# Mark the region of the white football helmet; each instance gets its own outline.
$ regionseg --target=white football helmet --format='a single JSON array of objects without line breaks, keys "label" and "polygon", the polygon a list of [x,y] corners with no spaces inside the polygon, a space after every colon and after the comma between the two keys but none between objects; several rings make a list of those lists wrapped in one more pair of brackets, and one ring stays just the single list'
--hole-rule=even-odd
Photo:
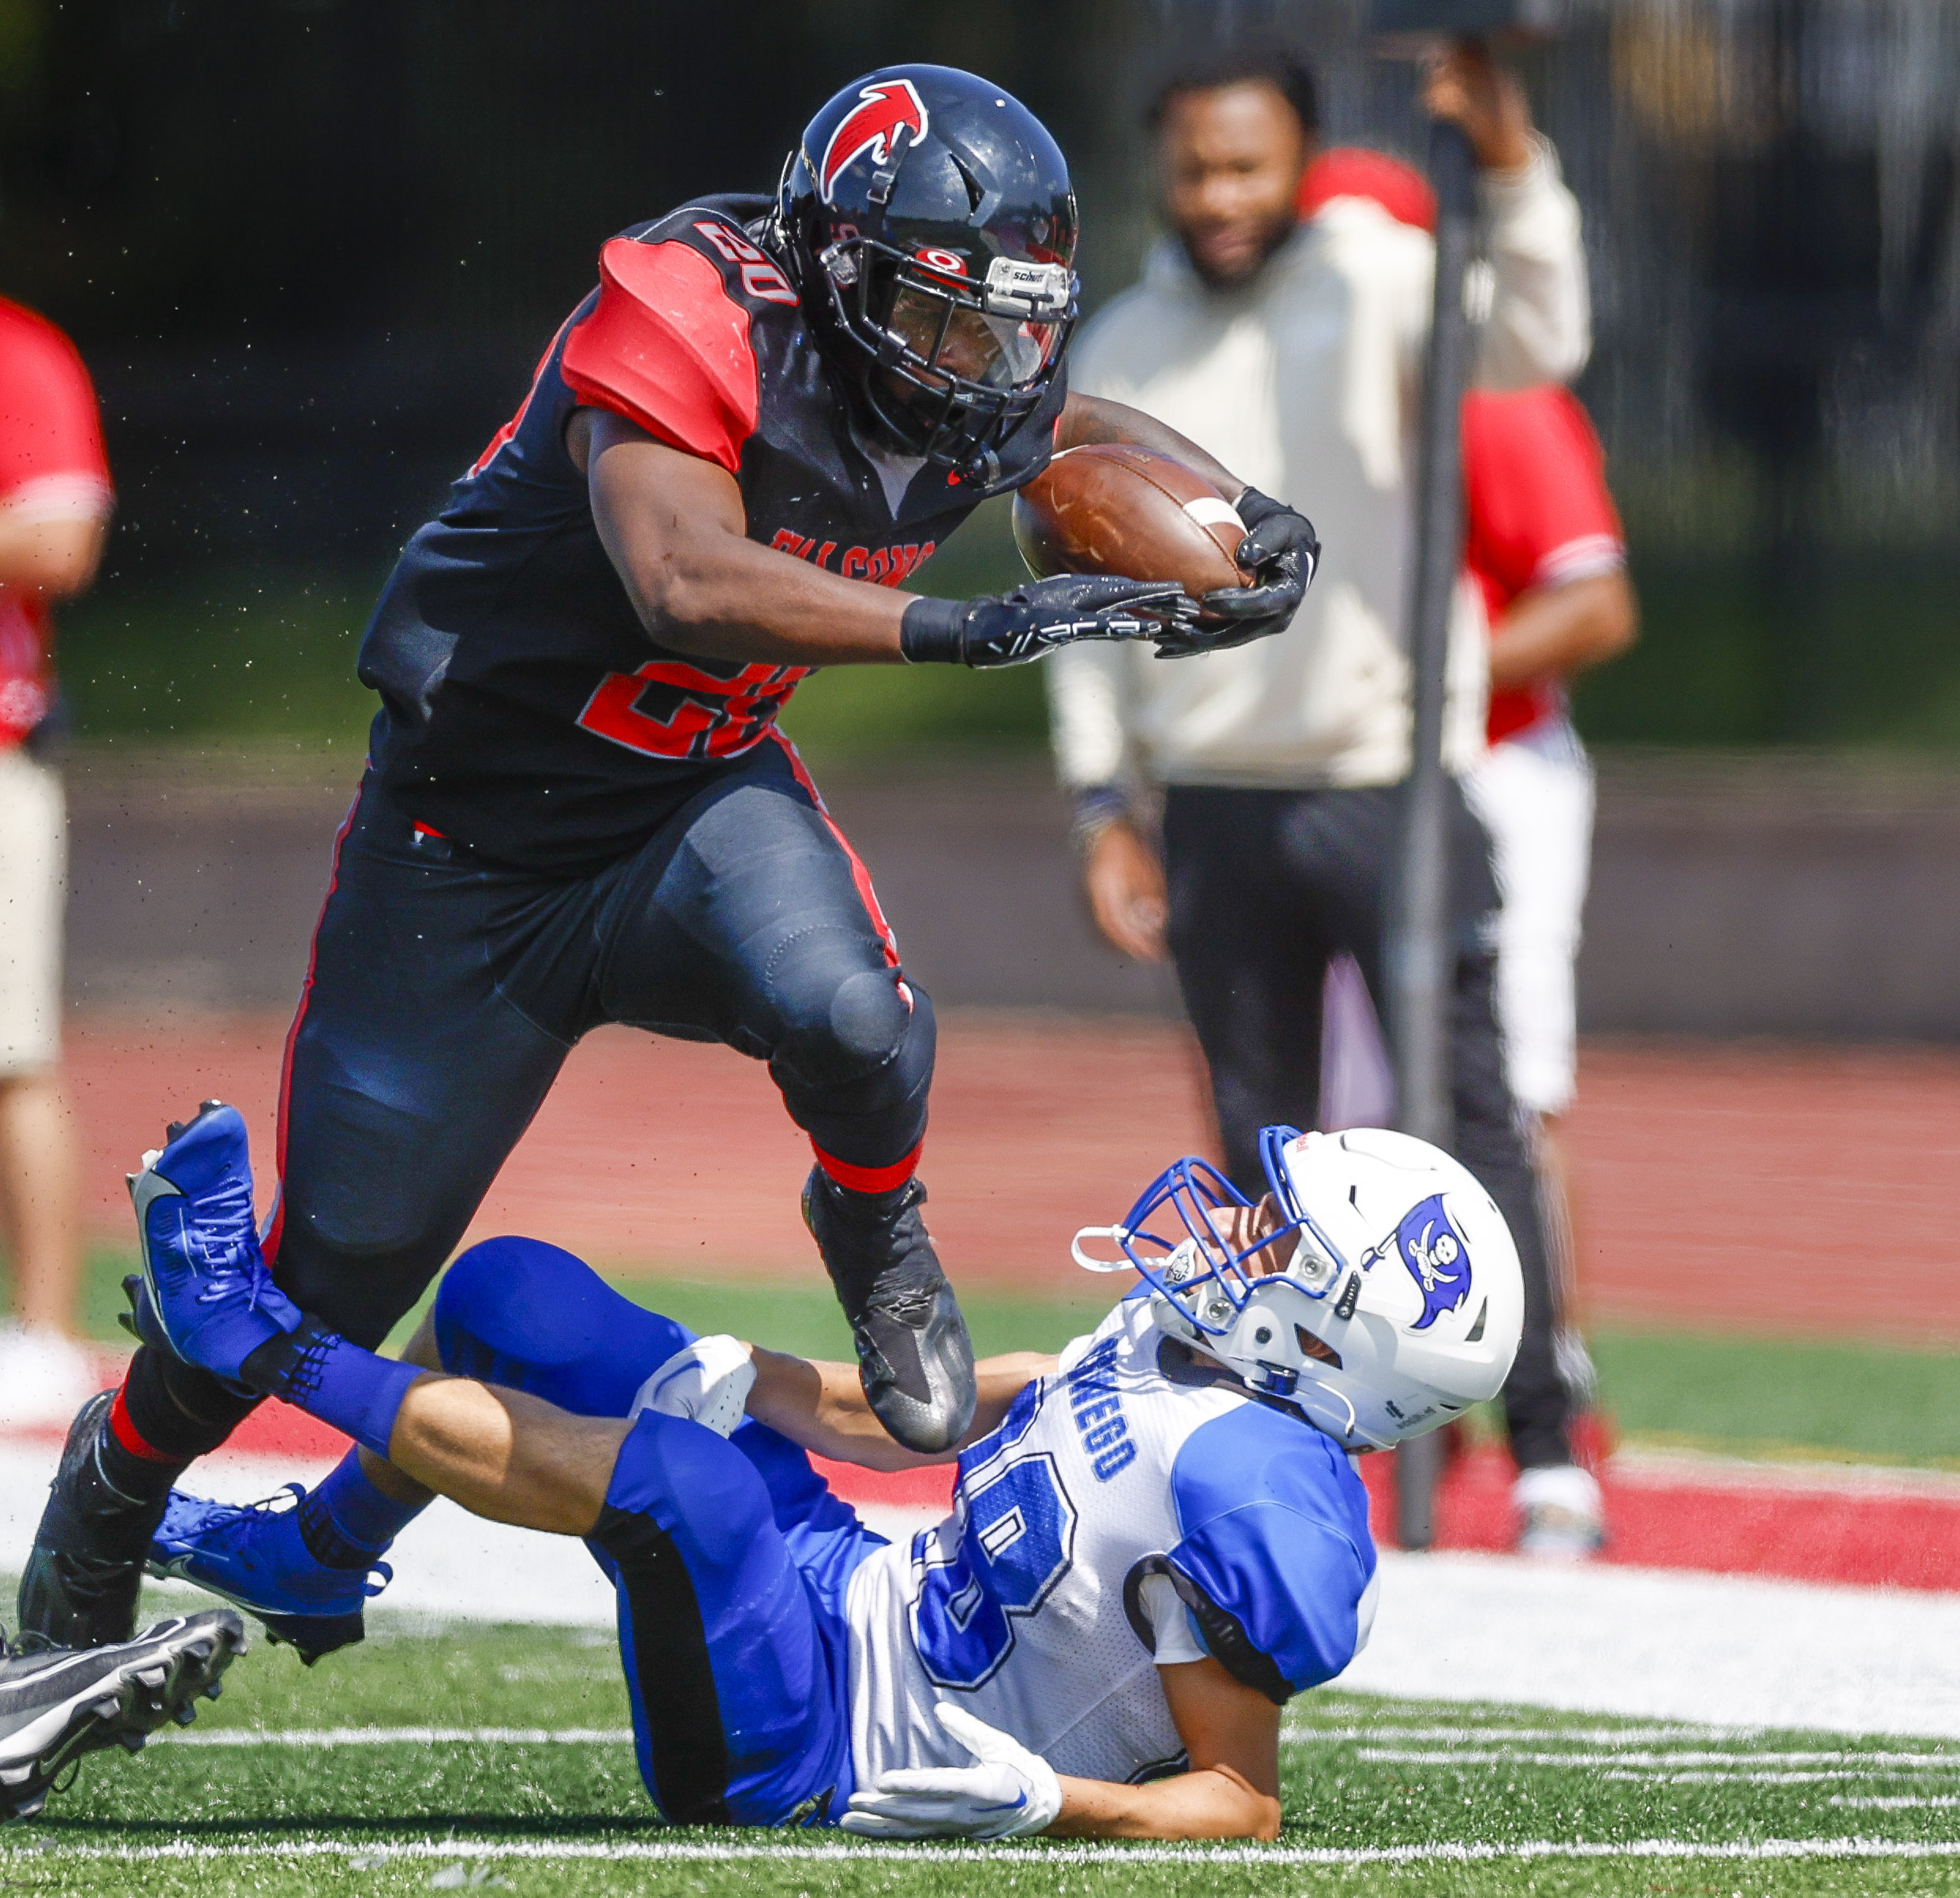
[{"label": "white football helmet", "polygon": [[[1138,1270],[1150,1285],[1158,1328],[1230,1368],[1256,1393],[1288,1400],[1350,1450],[1383,1448],[1425,1433],[1500,1390],[1518,1347],[1524,1309],[1521,1269],[1511,1235],[1494,1201],[1465,1168],[1441,1150],[1403,1134],[1364,1128],[1327,1134],[1275,1126],[1261,1131],[1260,1153],[1282,1224],[1235,1245],[1217,1216],[1251,1203],[1206,1161],[1182,1159],[1153,1181],[1119,1226],[1081,1231],[1073,1248],[1077,1263],[1095,1271]],[[1278,1272],[1248,1260],[1295,1235],[1290,1261]],[[1084,1239],[1113,1239],[1125,1257],[1102,1260],[1084,1252]],[[1150,1231],[1149,1222],[1169,1208],[1183,1230]]]}]

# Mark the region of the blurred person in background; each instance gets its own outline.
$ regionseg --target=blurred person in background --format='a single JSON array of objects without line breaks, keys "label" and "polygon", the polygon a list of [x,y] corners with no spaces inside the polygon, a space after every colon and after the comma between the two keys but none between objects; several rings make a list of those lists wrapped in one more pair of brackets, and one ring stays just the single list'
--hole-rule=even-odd
[{"label": "blurred person in background", "polygon": [[[1410,682],[1404,650],[1413,547],[1415,418],[1433,295],[1433,239],[1365,194],[1331,196],[1309,222],[1298,217],[1302,181],[1316,151],[1317,103],[1311,73],[1287,54],[1257,47],[1229,50],[1170,79],[1150,110],[1169,237],[1149,257],[1142,280],[1088,324],[1071,360],[1076,387],[1153,414],[1269,491],[1309,495],[1326,549],[1316,586],[1285,633],[1174,671],[1115,650],[1062,654],[1047,676],[1058,772],[1073,797],[1088,897],[1101,932],[1124,955],[1171,959],[1208,1066],[1228,1174],[1244,1188],[1258,1179],[1257,1127],[1312,1119],[1320,1100],[1322,984],[1331,958],[1352,955],[1380,1007],[1384,914],[1409,762]],[[1551,1557],[1584,1557],[1600,1540],[1598,1488],[1574,1462],[1566,1428],[1570,1402],[1557,1367],[1550,1264],[1530,1156],[1506,1081],[1495,1010],[1493,880],[1486,837],[1458,790],[1453,794],[1450,904],[1458,950],[1451,1026],[1456,1151],[1495,1198],[1518,1240],[1526,1282],[1525,1336],[1504,1396],[1525,1550]],[[1480,386],[1515,389],[1569,379],[1589,350],[1589,311],[1578,210],[1516,84],[1480,54],[1456,47],[1432,60],[1423,87],[1425,110],[1463,126],[1479,163],[1491,293],[1474,375]],[[1466,585],[1452,622],[1445,747],[1454,784],[1482,753],[1485,690],[1482,617]],[[1164,796],[1161,862],[1145,810],[1155,786]]]},{"label": "blurred person in background", "polygon": [[[1462,409],[1465,568],[1481,599],[1490,627],[1488,750],[1463,779],[1467,798],[1489,835],[1499,892],[1497,999],[1508,1082],[1534,1140],[1555,1280],[1558,1358],[1575,1403],[1589,1403],[1596,1381],[1578,1323],[1571,1168],[1562,1123],[1577,1093],[1575,964],[1591,855],[1594,783],[1589,759],[1570,716],[1567,682],[1575,673],[1618,656],[1637,637],[1638,619],[1619,516],[1605,480],[1603,452],[1582,404],[1562,385],[1517,390],[1472,390]],[[1321,152],[1302,180],[1301,215],[1311,219],[1338,196],[1368,198],[1404,223],[1433,234],[1436,202],[1426,180],[1412,167],[1377,151],[1346,148]],[[1391,1113],[1393,1084],[1365,986],[1353,979],[1329,984],[1323,1070],[1351,1057],[1359,1073],[1383,1077]],[[1383,1088],[1371,1078],[1359,1092],[1379,1101]]]},{"label": "blurred person in background", "polygon": [[1592,850],[1594,789],[1591,761],[1570,716],[1567,682],[1575,673],[1618,656],[1634,641],[1639,622],[1619,518],[1604,477],[1604,454],[1585,409],[1566,388],[1549,386],[1520,392],[1472,391],[1463,412],[1467,567],[1482,594],[1491,625],[1488,750],[1465,779],[1470,804],[1489,833],[1499,895],[1497,1000],[1510,1091],[1533,1128],[1559,1295],[1560,1364],[1577,1401],[1589,1402],[1595,1380],[1578,1327],[1572,1165],[1562,1126],[1577,1087],[1575,968]]},{"label": "blurred person in background", "polygon": [[58,710],[51,659],[53,603],[83,592],[95,577],[114,500],[93,387],[79,355],[62,332],[33,312],[0,298],[0,1231],[12,1280],[13,1316],[0,1323],[0,1425],[62,1423],[92,1388],[88,1359],[74,1338],[80,1276],[79,1140],[62,1086],[60,1022],[66,812],[59,775],[49,759]]}]

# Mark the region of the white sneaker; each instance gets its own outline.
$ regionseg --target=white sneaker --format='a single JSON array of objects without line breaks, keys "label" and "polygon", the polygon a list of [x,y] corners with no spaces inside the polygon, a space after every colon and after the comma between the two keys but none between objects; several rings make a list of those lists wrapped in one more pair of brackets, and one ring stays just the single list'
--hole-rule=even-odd
[{"label": "white sneaker", "polygon": [[0,1429],[47,1427],[64,1428],[97,1386],[89,1354],[63,1333],[46,1326],[26,1327],[11,1319],[0,1321]]},{"label": "white sneaker", "polygon": [[1589,1472],[1574,1464],[1537,1468],[1520,1473],[1512,1493],[1521,1523],[1517,1550],[1521,1555],[1546,1562],[1573,1564],[1591,1560],[1605,1541],[1603,1500],[1598,1483]]}]

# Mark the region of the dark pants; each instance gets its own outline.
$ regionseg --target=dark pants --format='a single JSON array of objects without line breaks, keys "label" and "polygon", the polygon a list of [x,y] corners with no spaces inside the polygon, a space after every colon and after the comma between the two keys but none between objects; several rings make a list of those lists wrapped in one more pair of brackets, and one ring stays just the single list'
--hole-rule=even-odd
[{"label": "dark pants", "polygon": [[[622,1022],[682,1039],[720,1041],[768,1064],[790,1113],[844,1183],[868,1187],[903,1179],[924,1128],[935,1037],[928,998],[905,982],[862,868],[780,748],[768,745],[752,763],[719,776],[634,854],[589,876],[562,880],[487,865],[416,828],[373,779],[364,786],[345,830],[288,1052],[279,1113],[280,1206],[267,1243],[278,1283],[298,1303],[360,1343],[376,1346],[443,1265],[581,1035],[602,1023]],[[654,1097],[642,1104],[651,1134],[687,1103]]]},{"label": "dark pants", "polygon": [[[1259,1128],[1276,1122],[1312,1127],[1319,1112],[1323,984],[1329,959],[1344,951],[1355,958],[1392,1034],[1383,970],[1385,903],[1393,869],[1402,794],[1392,788],[1284,791],[1172,786],[1166,797],[1164,841],[1170,895],[1170,942],[1185,1003],[1208,1063],[1228,1173],[1253,1198],[1267,1190],[1256,1143]],[[1454,1152],[1489,1191],[1510,1225],[1524,1272],[1524,1336],[1504,1395],[1511,1447],[1521,1469],[1566,1463],[1568,1396],[1555,1365],[1553,1302],[1535,1177],[1505,1074],[1493,996],[1495,955],[1489,928],[1498,901],[1484,831],[1450,786],[1450,911],[1455,948],[1450,1052],[1455,1126]]]}]

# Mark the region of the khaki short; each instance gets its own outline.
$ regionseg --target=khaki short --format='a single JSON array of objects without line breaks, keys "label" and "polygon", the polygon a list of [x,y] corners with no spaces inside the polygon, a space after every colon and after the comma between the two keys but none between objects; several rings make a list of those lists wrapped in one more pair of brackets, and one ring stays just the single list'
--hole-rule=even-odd
[{"label": "khaki short", "polygon": [[59,1059],[66,844],[65,798],[59,775],[13,747],[0,749],[0,1079],[9,1079],[50,1068]]}]

